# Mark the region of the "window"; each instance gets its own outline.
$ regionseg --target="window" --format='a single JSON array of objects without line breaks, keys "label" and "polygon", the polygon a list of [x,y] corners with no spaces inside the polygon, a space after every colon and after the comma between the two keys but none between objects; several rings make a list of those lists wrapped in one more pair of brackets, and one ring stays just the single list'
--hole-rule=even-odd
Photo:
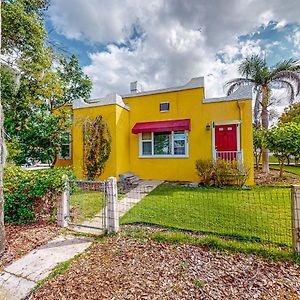
[{"label": "window", "polygon": [[61,133],[60,138],[59,155],[59,159],[64,160],[72,159],[71,158],[71,133],[70,131],[66,131]]},{"label": "window", "polygon": [[186,157],[188,154],[188,135],[187,131],[174,131],[170,132],[165,132],[143,133],[140,136],[140,156],[143,157]]},{"label": "window", "polygon": [[170,103],[168,102],[161,102],[160,105],[160,112],[168,112],[170,108]]}]

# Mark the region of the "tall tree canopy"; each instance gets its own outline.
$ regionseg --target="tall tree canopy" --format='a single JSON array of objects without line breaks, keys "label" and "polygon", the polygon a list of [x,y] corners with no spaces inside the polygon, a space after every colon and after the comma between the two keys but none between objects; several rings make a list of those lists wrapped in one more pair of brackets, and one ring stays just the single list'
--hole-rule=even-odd
[{"label": "tall tree canopy", "polygon": [[[74,54],[66,56],[66,53],[62,53],[51,47],[47,35],[44,22],[45,16],[44,14],[49,5],[49,0],[4,0],[2,9],[3,19],[2,23],[3,29],[2,39],[3,43],[1,73],[1,90],[5,120],[4,124],[9,148],[20,148],[13,157],[16,163],[21,164],[35,160],[42,161],[54,161],[53,151],[56,151],[59,131],[65,129],[69,119],[67,115],[53,115],[53,109],[69,104],[76,98],[89,98],[92,86],[91,80],[83,73],[78,60]],[[29,134],[29,127],[34,131],[44,133],[40,135]],[[53,125],[59,123],[61,127]],[[61,121],[64,116],[65,123]],[[50,139],[44,139],[48,135]]]},{"label": "tall tree canopy", "polygon": [[[239,67],[239,72],[242,77],[233,79],[227,82],[225,86],[227,87],[227,94],[229,95],[241,86],[249,85],[254,87],[256,94],[254,109],[254,115],[256,127],[260,124],[263,128],[268,129],[269,123],[269,118],[268,109],[272,102],[271,91],[274,89],[278,89],[285,88],[291,103],[294,101],[295,95],[298,95],[300,90],[300,77],[297,72],[300,68],[299,61],[292,59],[284,60],[271,67],[268,66],[266,60],[256,55],[254,55],[244,60]],[[263,171],[267,173],[269,172],[268,163],[268,150],[263,146],[262,153],[262,157]],[[258,120],[259,113],[261,110],[261,120]]]}]

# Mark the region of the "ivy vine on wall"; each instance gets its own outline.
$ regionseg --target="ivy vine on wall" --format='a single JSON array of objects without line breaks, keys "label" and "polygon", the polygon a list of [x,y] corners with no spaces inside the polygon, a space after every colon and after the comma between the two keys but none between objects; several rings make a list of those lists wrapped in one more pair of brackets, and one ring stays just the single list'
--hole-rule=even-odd
[{"label": "ivy vine on wall", "polygon": [[89,118],[84,121],[83,128],[83,140],[84,154],[83,165],[84,173],[88,180],[93,180],[104,172],[106,162],[107,162],[110,156],[111,150],[111,136],[109,128],[102,116],[98,116],[93,120]]}]

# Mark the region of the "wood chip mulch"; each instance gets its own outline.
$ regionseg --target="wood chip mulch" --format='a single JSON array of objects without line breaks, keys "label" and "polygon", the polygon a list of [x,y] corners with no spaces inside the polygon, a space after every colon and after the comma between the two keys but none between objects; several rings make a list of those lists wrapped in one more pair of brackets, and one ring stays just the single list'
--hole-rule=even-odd
[{"label": "wood chip mulch", "polygon": [[34,223],[36,224],[22,225],[5,225],[6,233],[6,248],[4,253],[0,257],[0,270],[4,267],[11,263],[15,260],[39,246],[47,242],[58,234],[60,230],[59,226],[43,223]]},{"label": "wood chip mulch", "polygon": [[284,171],[283,178],[279,178],[279,171],[277,170],[270,170],[269,174],[267,175],[264,174],[260,172],[255,171],[255,184],[260,185],[289,185],[300,184],[300,176],[291,173],[285,172]]},{"label": "wood chip mulch", "polygon": [[300,268],[292,263],[270,263],[254,256],[240,255],[228,255],[209,251],[197,246],[189,245],[171,245],[163,244],[150,240],[136,239],[128,237],[110,237],[103,243],[97,243],[83,256],[73,263],[65,273],[56,277],[29,297],[30,300],[39,299],[126,299],[241,299],[300,299]]}]

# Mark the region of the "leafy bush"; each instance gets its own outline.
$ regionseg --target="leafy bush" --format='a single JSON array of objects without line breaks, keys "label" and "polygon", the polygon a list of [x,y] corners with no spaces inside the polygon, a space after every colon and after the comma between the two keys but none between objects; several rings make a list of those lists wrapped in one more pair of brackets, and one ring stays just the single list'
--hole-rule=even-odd
[{"label": "leafy bush", "polygon": [[5,168],[4,177],[4,195],[5,199],[4,208],[5,222],[17,224],[32,223],[45,218],[49,221],[56,211],[56,204],[57,198],[61,193],[63,191],[65,182],[62,175],[66,174],[70,178],[74,178],[71,168],[55,168],[40,170],[34,170],[30,171],[14,166],[9,166]]},{"label": "leafy bush", "polygon": [[220,159],[214,160],[200,160],[202,159],[196,161],[196,167],[197,173],[201,181],[204,185],[221,187],[227,185],[236,185],[243,186],[245,183],[249,175],[249,169],[248,169],[236,160],[231,160],[233,161]]}]

